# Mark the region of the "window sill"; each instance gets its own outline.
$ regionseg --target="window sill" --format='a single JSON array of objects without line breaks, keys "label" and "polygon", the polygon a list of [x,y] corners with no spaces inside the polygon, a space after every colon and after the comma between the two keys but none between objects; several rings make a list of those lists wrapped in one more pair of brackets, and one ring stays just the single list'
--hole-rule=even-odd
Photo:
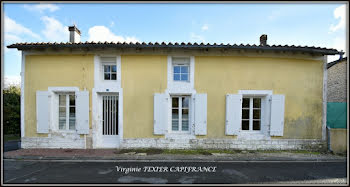
[{"label": "window sill", "polygon": [[166,134],[165,137],[165,138],[170,139],[194,139],[195,137],[194,135],[189,132],[170,132]]},{"label": "window sill", "polygon": [[57,130],[53,132],[59,133],[63,133],[72,134],[77,132],[77,130]]}]

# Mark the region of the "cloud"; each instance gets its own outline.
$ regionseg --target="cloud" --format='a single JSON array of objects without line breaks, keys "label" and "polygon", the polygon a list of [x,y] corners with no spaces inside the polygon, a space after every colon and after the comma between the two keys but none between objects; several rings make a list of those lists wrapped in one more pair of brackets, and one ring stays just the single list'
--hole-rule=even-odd
[{"label": "cloud", "polygon": [[16,42],[21,41],[21,39],[19,35],[25,35],[30,36],[36,39],[40,39],[40,37],[39,35],[34,33],[29,29],[23,26],[12,19],[5,15],[4,23],[5,29],[4,27],[5,33],[5,40],[7,40],[7,42]]},{"label": "cloud", "polygon": [[199,35],[196,34],[192,32],[191,34],[190,32],[190,38],[191,42],[204,42],[205,40],[203,36]]},{"label": "cloud", "polygon": [[202,31],[205,31],[209,29],[209,28],[208,24],[204,24],[201,28]]},{"label": "cloud", "polygon": [[124,42],[134,42],[132,43],[139,42],[139,40],[135,37],[127,37],[119,36],[110,31],[107,27],[103,26],[94,26],[90,28],[88,32],[89,36],[89,37],[88,41],[92,41],[99,42],[97,41],[105,42],[103,41]]},{"label": "cloud", "polygon": [[23,41],[22,38],[19,37],[19,36],[12,34],[6,33],[5,36],[6,43],[18,43]]},{"label": "cloud", "polygon": [[4,76],[4,88],[7,88],[11,85],[20,86],[21,81],[21,77],[19,76]]},{"label": "cloud", "polygon": [[270,21],[273,21],[281,17],[282,13],[283,13],[281,9],[277,9],[273,11],[268,15],[267,19]]},{"label": "cloud", "polygon": [[345,18],[346,20],[345,7],[346,9],[345,5],[342,5],[338,7],[334,10],[334,18],[336,19],[340,19],[338,24],[337,25],[333,25],[333,23],[330,27],[330,31],[333,32],[337,31],[338,30],[345,29]]},{"label": "cloud", "polygon": [[62,23],[52,17],[44,16],[40,18],[44,23],[45,27],[43,31],[42,32],[45,37],[48,41],[59,42],[67,42],[69,39],[69,33],[68,28],[67,26],[63,26]]},{"label": "cloud", "polygon": [[[336,37],[335,38],[333,41],[331,48],[338,49],[336,50],[340,51],[346,52],[346,44],[345,34],[344,36],[340,36]],[[328,62],[333,62],[331,61],[337,60],[339,59],[339,55],[328,55]],[[347,54],[346,53],[342,56],[347,56]]]},{"label": "cloud", "polygon": [[56,5],[52,4],[37,4],[35,5],[24,5],[24,9],[25,8],[31,11],[39,11],[41,13],[46,10],[51,11],[49,12],[53,12],[59,9],[60,8]]}]

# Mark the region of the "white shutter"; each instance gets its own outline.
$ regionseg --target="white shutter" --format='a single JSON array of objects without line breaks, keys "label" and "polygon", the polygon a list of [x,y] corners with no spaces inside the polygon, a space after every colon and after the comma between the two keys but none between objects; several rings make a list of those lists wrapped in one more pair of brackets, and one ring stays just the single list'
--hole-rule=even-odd
[{"label": "white shutter", "polygon": [[284,124],[284,116],[285,100],[285,96],[283,95],[272,95],[271,100],[271,118],[270,135],[273,136],[283,136]]},{"label": "white shutter", "polygon": [[48,133],[49,129],[50,110],[49,109],[49,92],[47,91],[37,91],[36,94],[36,109],[37,127],[37,133]]},{"label": "white shutter", "polygon": [[195,135],[206,135],[207,133],[207,94],[196,94],[195,97]]},{"label": "white shutter", "polygon": [[167,129],[168,119],[168,96],[167,98],[166,94],[162,94],[156,93],[154,96],[154,134],[157,135],[164,135]]},{"label": "white shutter", "polygon": [[89,134],[89,92],[87,91],[79,91],[77,92],[76,93],[76,127],[78,134]]},{"label": "white shutter", "polygon": [[240,94],[228,94],[230,95],[226,95],[226,119],[225,134],[228,135],[238,135],[239,131],[241,127],[242,107],[242,95]]}]

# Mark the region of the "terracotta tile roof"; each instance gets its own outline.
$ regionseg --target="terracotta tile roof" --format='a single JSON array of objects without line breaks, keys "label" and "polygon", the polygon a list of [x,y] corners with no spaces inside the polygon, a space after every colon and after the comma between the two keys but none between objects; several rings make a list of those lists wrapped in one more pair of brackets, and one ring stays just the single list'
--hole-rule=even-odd
[{"label": "terracotta tile roof", "polygon": [[80,48],[78,47],[93,48],[103,47],[110,48],[133,48],[131,47],[148,48],[150,47],[155,48],[184,48],[188,49],[207,48],[221,48],[238,49],[242,49],[271,50],[296,51],[304,52],[319,53],[325,55],[332,55],[344,53],[333,49],[317,47],[286,45],[265,45],[267,46],[244,44],[222,44],[212,43],[214,44],[206,43],[189,43],[181,42],[180,44],[177,42],[173,43],[169,42],[167,43],[163,42],[159,43],[157,42],[153,43],[151,42],[147,43],[143,42],[142,43],[138,42],[135,43],[131,42],[130,43],[124,42],[90,42],[86,42],[73,43],[67,42],[63,43],[51,42],[24,43],[17,43],[7,46],[9,48],[16,48],[19,50],[38,48],[56,47],[59,48],[63,47],[66,48]]}]

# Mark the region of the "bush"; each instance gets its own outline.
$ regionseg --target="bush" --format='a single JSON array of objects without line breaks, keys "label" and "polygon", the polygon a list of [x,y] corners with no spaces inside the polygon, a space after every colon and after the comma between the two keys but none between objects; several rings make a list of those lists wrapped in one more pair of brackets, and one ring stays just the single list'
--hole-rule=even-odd
[{"label": "bush", "polygon": [[4,134],[20,134],[20,88],[21,87],[12,85],[7,88],[3,90],[3,114]]}]

